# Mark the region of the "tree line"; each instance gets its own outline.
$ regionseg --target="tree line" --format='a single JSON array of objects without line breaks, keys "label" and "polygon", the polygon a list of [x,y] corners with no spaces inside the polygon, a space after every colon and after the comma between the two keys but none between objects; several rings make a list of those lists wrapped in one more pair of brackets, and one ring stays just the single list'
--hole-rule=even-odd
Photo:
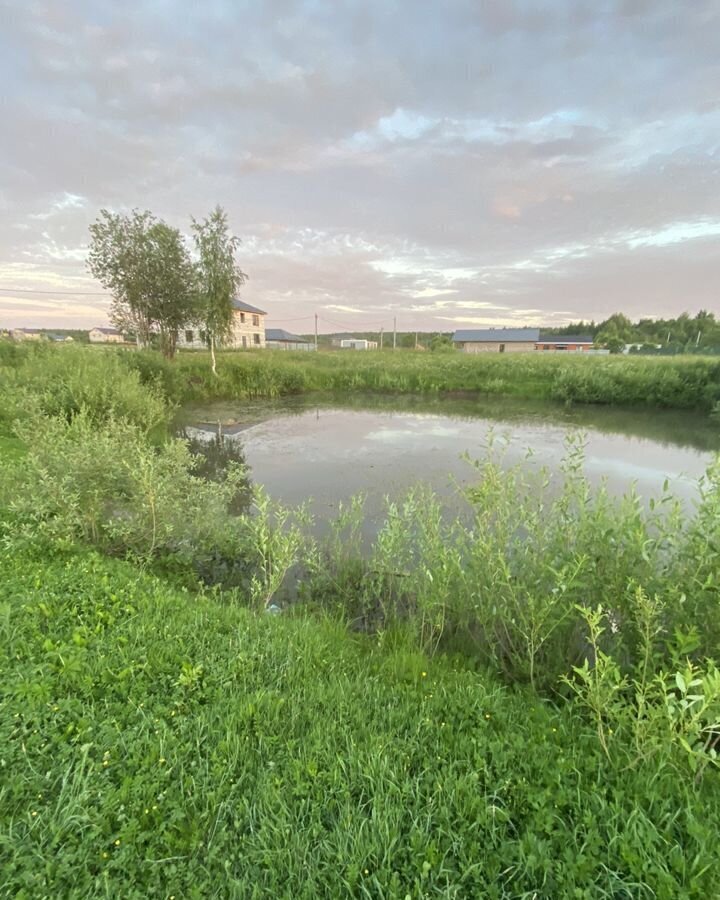
[{"label": "tree line", "polygon": [[639,349],[645,352],[658,352],[677,353],[699,351],[720,351],[720,323],[712,312],[701,310],[693,317],[686,311],[675,318],[642,318],[634,323],[622,313],[616,313],[601,322],[581,321],[555,329],[557,335],[583,334],[592,337],[596,345],[606,347],[611,350],[622,350],[627,344],[640,345]]},{"label": "tree line", "polygon": [[226,213],[219,205],[204,220],[191,219],[192,253],[181,232],[147,211],[134,210],[128,214],[118,214],[103,210],[90,228],[91,237],[87,264],[90,272],[112,295],[110,318],[117,329],[134,334],[140,346],[149,344],[152,333],[159,335],[160,348],[166,357],[174,358],[178,332],[189,325],[199,326],[211,352],[212,371],[216,374],[215,348],[231,336],[234,321],[233,300],[248,276],[238,267],[235,256],[242,241],[230,233]]}]

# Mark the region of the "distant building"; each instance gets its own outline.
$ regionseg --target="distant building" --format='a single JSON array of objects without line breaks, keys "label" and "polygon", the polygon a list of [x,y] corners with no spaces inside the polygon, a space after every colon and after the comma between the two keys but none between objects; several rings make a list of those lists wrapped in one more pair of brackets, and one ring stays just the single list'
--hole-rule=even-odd
[{"label": "distant building", "polygon": [[107,327],[96,327],[89,330],[88,334],[90,343],[123,343],[124,339],[122,334],[118,329]]},{"label": "distant building", "polygon": [[455,346],[467,353],[490,352],[507,352],[534,351],[539,340],[540,333],[539,329],[489,328],[491,329],[465,330],[456,331],[452,339]]},{"label": "distant building", "polygon": [[60,334],[54,333],[47,333],[46,335],[47,339],[53,342],[59,343],[64,342],[73,342],[73,337],[69,335]]},{"label": "distant building", "polygon": [[[265,347],[266,342],[265,321],[266,312],[240,300],[233,300],[234,322],[230,338],[221,345],[226,349],[257,348]],[[189,349],[206,349],[208,345],[206,334],[201,328],[188,327],[179,331],[177,344],[178,348]]]},{"label": "distant building", "polygon": [[354,335],[350,333],[335,333],[331,338],[331,346],[336,348],[340,348],[343,340],[354,339]]},{"label": "distant building", "polygon": [[295,350],[304,351],[315,351],[315,343],[307,340],[282,329],[265,329],[265,346],[269,349]]},{"label": "distant building", "polygon": [[365,339],[349,338],[349,339],[340,339],[340,349],[366,350],[377,349],[378,345],[378,342]]},{"label": "distant building", "polygon": [[536,349],[543,351],[585,352],[591,349],[593,345],[593,339],[589,336],[567,335],[546,335],[539,338]]},{"label": "distant building", "polygon": [[14,340],[19,341],[33,340],[36,341],[43,339],[45,336],[41,330],[33,328],[17,328],[11,330],[11,336]]}]

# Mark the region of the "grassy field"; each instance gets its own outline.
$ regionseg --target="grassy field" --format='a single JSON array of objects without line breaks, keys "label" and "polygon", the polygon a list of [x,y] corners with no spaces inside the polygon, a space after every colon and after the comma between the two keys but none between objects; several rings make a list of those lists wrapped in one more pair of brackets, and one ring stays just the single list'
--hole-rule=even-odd
[{"label": "grassy field", "polygon": [[593,730],[571,705],[542,703],[527,689],[512,689],[456,658],[429,659],[400,640],[357,637],[325,618],[259,616],[211,598],[179,592],[127,565],[81,553],[59,555],[53,560],[4,556],[0,564],[3,785],[0,797],[3,861],[0,890],[6,897],[400,897],[708,897],[715,892],[720,795],[713,779],[698,785],[668,762],[660,766],[620,742],[606,758]]},{"label": "grassy field", "polygon": [[[231,460],[204,476],[184,441],[168,436],[176,402],[214,390],[238,397],[335,387],[355,373],[366,390],[419,390],[413,379],[432,375],[440,393],[506,362],[407,355],[383,367],[385,357],[259,354],[223,357],[217,384],[200,356],[183,356],[173,367],[152,355],[66,348],[12,349],[0,357],[0,895],[11,897],[494,897],[713,897],[720,878],[717,826],[720,819],[720,645],[720,461],[710,468],[691,516],[668,494],[646,507],[632,492],[617,501],[583,477],[581,447],[570,443],[563,467],[565,490],[549,493],[546,474],[505,468],[492,453],[479,462],[465,520],[447,522],[433,494],[421,489],[392,504],[368,553],[358,555],[359,502],[342,511],[326,541],[313,540],[303,516],[256,493],[250,514],[233,512],[239,493],[246,489],[242,469]],[[713,387],[706,360],[639,360],[611,360],[538,360],[507,362],[519,385],[537,373],[633,373],[640,378]],[[277,617],[269,607],[297,600]]]}]

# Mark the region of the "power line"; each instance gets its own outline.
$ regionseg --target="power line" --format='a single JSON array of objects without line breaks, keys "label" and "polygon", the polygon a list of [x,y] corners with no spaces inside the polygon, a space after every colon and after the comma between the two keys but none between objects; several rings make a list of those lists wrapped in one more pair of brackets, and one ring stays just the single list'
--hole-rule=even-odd
[{"label": "power line", "polygon": [[59,295],[80,296],[111,296],[106,292],[91,292],[77,291],[55,290],[28,289],[16,288],[10,288],[0,287],[0,292],[5,293],[16,293],[39,294]]}]

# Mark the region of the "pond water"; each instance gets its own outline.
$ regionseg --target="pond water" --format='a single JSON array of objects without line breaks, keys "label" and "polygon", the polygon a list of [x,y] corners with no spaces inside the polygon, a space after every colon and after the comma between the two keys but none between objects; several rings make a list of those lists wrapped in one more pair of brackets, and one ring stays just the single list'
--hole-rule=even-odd
[{"label": "pond water", "polygon": [[263,485],[272,497],[293,507],[311,500],[311,510],[319,522],[334,517],[340,503],[361,492],[367,495],[366,511],[371,518],[381,513],[385,496],[397,498],[418,482],[428,484],[453,507],[459,487],[473,483],[477,473],[464,457],[486,458],[490,434],[503,449],[504,465],[517,463],[558,472],[569,434],[581,432],[585,445],[585,472],[593,483],[605,479],[612,492],[622,494],[634,484],[642,498],[660,495],[666,478],[674,495],[690,502],[696,494],[696,483],[720,448],[720,429],[705,416],[677,412],[622,410],[597,407],[568,407],[503,398],[384,398],[354,395],[350,397],[304,397],[276,401],[224,403],[184,409],[180,424],[199,445],[210,445],[220,425],[228,451],[248,464],[251,481]]}]

